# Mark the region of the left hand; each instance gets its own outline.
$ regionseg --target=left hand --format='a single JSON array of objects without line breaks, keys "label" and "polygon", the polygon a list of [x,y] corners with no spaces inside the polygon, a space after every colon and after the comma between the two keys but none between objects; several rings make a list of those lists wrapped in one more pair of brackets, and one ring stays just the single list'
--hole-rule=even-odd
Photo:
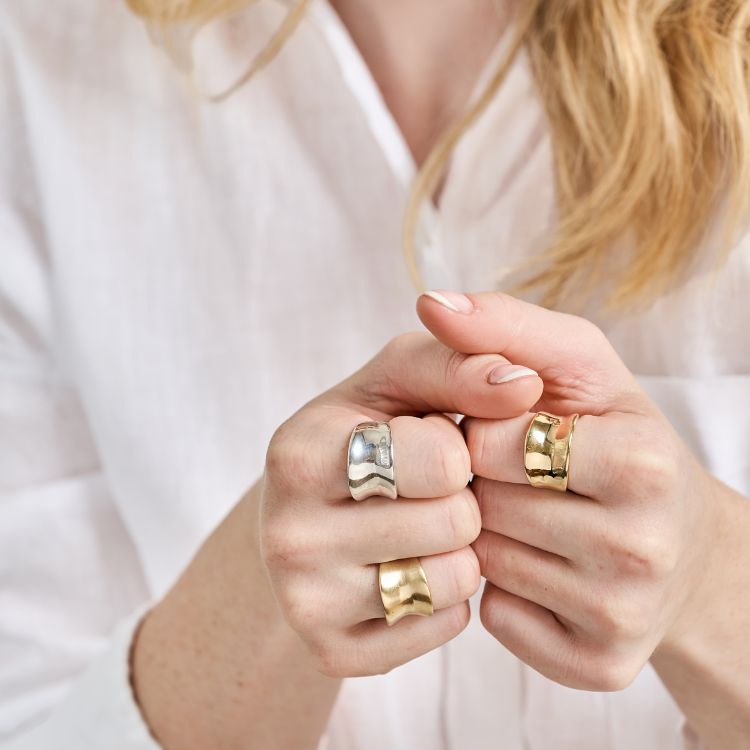
[{"label": "left hand", "polygon": [[[549,678],[570,687],[601,691],[622,689],[632,681],[655,650],[700,615],[719,523],[713,500],[719,482],[706,471],[654,403],[646,395],[598,327],[582,317],[551,311],[501,293],[469,294],[473,309],[462,312],[450,309],[423,295],[417,307],[424,324],[446,345],[463,354],[495,352],[536,370],[544,382],[544,393],[530,413],[506,420],[466,418],[463,423],[474,475],[473,488],[480,506],[483,529],[474,546],[486,583],[480,614],[484,626],[519,658]],[[580,412],[572,440],[568,492],[530,487],[523,466],[524,438],[534,412],[542,410],[561,416]]]}]

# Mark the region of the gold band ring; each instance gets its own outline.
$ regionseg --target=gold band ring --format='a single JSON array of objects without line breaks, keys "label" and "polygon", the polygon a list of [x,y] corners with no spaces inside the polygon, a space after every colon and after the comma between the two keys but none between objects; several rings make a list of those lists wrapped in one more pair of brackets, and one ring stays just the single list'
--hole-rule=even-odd
[{"label": "gold band ring", "polygon": [[391,626],[406,615],[431,616],[434,610],[430,590],[419,557],[382,562],[379,567],[379,586],[387,624]]},{"label": "gold band ring", "polygon": [[560,417],[544,412],[538,412],[532,420],[526,434],[525,442],[524,463],[527,479],[532,486],[563,491],[567,490],[570,460],[570,449],[574,428],[579,415],[575,414],[568,416]]}]

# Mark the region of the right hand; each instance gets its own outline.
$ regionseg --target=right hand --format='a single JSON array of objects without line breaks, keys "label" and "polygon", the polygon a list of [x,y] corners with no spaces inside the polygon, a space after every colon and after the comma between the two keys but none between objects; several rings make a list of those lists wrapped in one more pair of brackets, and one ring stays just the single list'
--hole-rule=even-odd
[{"label": "right hand", "polygon": [[[304,406],[276,431],[267,453],[261,509],[260,550],[284,617],[309,648],[319,672],[339,678],[384,673],[452,639],[469,623],[468,599],[480,584],[479,566],[471,545],[481,530],[478,504],[469,488],[470,459],[461,431],[443,412],[504,420],[528,412],[542,394],[542,380],[531,375],[494,386],[487,381],[489,371],[508,360],[498,354],[462,355],[450,350],[425,332],[398,336],[360,371]],[[358,504],[349,495],[346,470],[348,438],[357,423],[375,420],[391,422],[398,500],[374,496]],[[419,556],[430,586],[435,612],[430,618],[408,617],[390,628],[386,626],[378,583],[379,562]]]}]

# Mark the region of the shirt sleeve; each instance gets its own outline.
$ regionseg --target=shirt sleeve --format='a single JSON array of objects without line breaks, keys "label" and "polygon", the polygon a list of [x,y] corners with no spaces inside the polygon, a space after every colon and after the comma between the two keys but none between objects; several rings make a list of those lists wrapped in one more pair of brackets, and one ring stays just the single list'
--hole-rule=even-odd
[{"label": "shirt sleeve", "polygon": [[128,656],[133,632],[150,598],[135,547],[116,507],[75,387],[56,348],[58,321],[53,307],[43,203],[37,191],[33,150],[26,115],[29,77],[13,31],[13,2],[0,4],[0,267],[0,623],[0,747],[10,750],[64,748],[123,750],[157,750],[133,698],[128,675]]},{"label": "shirt sleeve", "polygon": [[66,696],[43,722],[3,747],[7,750],[48,750],[52,747],[85,750],[156,750],[160,747],[152,737],[133,699],[129,675],[129,657],[131,640],[144,611],[140,610],[118,626],[107,650],[96,659],[76,682]]}]

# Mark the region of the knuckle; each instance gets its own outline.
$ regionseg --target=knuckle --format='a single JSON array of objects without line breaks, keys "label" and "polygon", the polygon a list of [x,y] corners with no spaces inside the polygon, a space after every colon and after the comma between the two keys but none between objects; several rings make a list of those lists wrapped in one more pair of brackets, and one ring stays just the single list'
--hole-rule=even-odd
[{"label": "knuckle", "polygon": [[391,377],[390,373],[398,372],[403,368],[405,363],[410,361],[415,351],[424,346],[426,341],[431,341],[432,337],[425,332],[413,331],[400,334],[389,340],[380,351],[371,364],[371,368],[385,377],[386,381],[390,381]]},{"label": "knuckle", "polygon": [[409,491],[421,497],[442,497],[459,492],[468,485],[470,474],[470,462],[466,446],[460,432],[442,417],[439,421],[411,416],[395,416],[390,423],[394,437],[396,468],[404,489],[407,483],[406,476],[409,476]]},{"label": "knuckle", "polygon": [[576,326],[579,336],[584,337],[588,340],[592,340],[602,342],[608,342],[606,335],[600,327],[588,318],[578,315],[571,315],[572,323]]},{"label": "knuckle", "polygon": [[315,669],[323,676],[333,679],[343,679],[350,676],[336,666],[329,665],[329,663],[320,659],[315,659]]},{"label": "knuckle", "polygon": [[490,532],[485,531],[481,531],[477,538],[472,544],[472,546],[478,559],[482,575],[489,580],[496,580],[503,577],[503,572],[504,562],[498,542],[498,538]]},{"label": "knuckle", "polygon": [[482,467],[487,466],[487,428],[485,423],[471,419],[465,429],[465,438],[470,458],[472,471],[481,473]]},{"label": "knuckle", "polygon": [[260,547],[261,557],[267,568],[272,569],[286,560],[286,541],[283,531],[283,525],[277,515],[272,517],[264,519],[260,529]]},{"label": "knuckle", "polygon": [[615,597],[610,593],[598,597],[593,608],[593,613],[599,633],[610,638],[618,634],[619,626],[622,621],[621,612],[621,608]]},{"label": "knuckle", "polygon": [[[437,630],[433,636],[437,640],[441,643],[446,643],[463,631],[470,622],[471,614],[470,604],[465,600],[441,611],[442,618]],[[419,647],[420,652],[425,650],[423,642]]]},{"label": "knuckle", "polygon": [[289,447],[289,441],[287,437],[288,428],[283,424],[274,433],[269,443],[266,454],[265,463],[265,475],[276,481],[284,475],[288,463]]},{"label": "knuckle", "polygon": [[454,607],[452,615],[453,619],[452,628],[453,633],[457,634],[464,630],[469,625],[471,614],[468,602],[464,602],[462,606]]},{"label": "knuckle", "polygon": [[475,498],[482,523],[483,529],[498,534],[502,534],[512,520],[514,512],[512,499],[507,485],[475,475],[471,483],[470,488]]},{"label": "knuckle", "polygon": [[476,475],[472,479],[470,487],[474,495],[481,516],[484,518],[487,513],[487,504],[488,500],[487,495],[487,480],[480,476]]},{"label": "knuckle", "polygon": [[466,445],[469,453],[472,471],[480,475],[496,473],[499,462],[509,455],[513,455],[517,450],[517,446],[511,442],[511,435],[507,430],[503,429],[494,420],[471,419],[466,429],[465,436]]},{"label": "knuckle", "polygon": [[373,664],[368,668],[361,668],[354,676],[382,676],[386,675],[404,663],[404,659],[396,657],[395,655],[386,655],[379,661]]},{"label": "knuckle", "polygon": [[303,640],[314,656],[324,647],[324,640],[328,629],[323,627],[322,615],[326,610],[322,599],[318,594],[314,593],[309,580],[298,576],[287,577],[275,586],[274,592],[283,616],[287,623]]},{"label": "knuckle", "polygon": [[460,553],[452,567],[454,591],[457,593],[457,600],[462,601],[470,598],[478,589],[481,581],[481,577],[478,560],[476,555],[471,547],[465,547]]},{"label": "knuckle", "polygon": [[591,356],[601,357],[615,354],[614,350],[606,334],[602,328],[590,319],[580,315],[564,313],[570,325],[571,331],[575,333],[576,340],[580,342],[581,349]]},{"label": "knuckle", "polygon": [[428,486],[435,488],[436,494],[447,495],[460,492],[469,482],[469,462],[465,444],[457,445],[454,441],[444,438],[431,441],[430,450],[432,455],[430,461],[423,464],[425,473],[424,480]]},{"label": "knuckle", "polygon": [[317,671],[330,678],[341,679],[358,675],[355,665],[351,664],[343,649],[338,648],[331,644],[323,643],[313,650],[313,654]]},{"label": "knuckle", "polygon": [[260,542],[262,559],[269,570],[282,569],[297,569],[305,566],[312,554],[319,554],[320,546],[313,538],[315,536],[309,526],[290,522],[284,515],[279,515],[265,521],[261,527]]},{"label": "knuckle", "polygon": [[648,626],[642,610],[638,604],[633,598],[619,595],[610,592],[598,597],[594,606],[594,617],[599,634],[610,641],[626,641],[638,639],[647,632]]},{"label": "knuckle", "polygon": [[442,440],[435,444],[435,459],[441,487],[446,488],[447,494],[460,491],[468,484],[470,469],[468,455],[464,446],[457,446],[451,441]]},{"label": "knuckle", "polygon": [[477,539],[481,530],[481,518],[476,500],[471,492],[467,490],[450,497],[444,505],[445,522],[449,531],[453,548],[457,549],[467,546]]},{"label": "knuckle", "polygon": [[448,385],[456,383],[459,379],[462,368],[469,355],[451,350],[446,351],[445,374],[445,378]]},{"label": "knuckle", "polygon": [[313,636],[315,633],[319,619],[319,608],[316,603],[308,599],[301,599],[298,597],[285,597],[284,606],[284,615],[288,623],[295,631],[308,637]]},{"label": "knuckle", "polygon": [[572,631],[568,631],[553,652],[551,673],[546,675],[567,687],[580,688],[587,686],[587,677],[584,673],[586,666],[586,659],[577,638]]},{"label": "knuckle", "polygon": [[389,400],[392,393],[400,393],[406,366],[407,368],[419,354],[424,351],[426,346],[434,342],[434,338],[426,332],[414,331],[400,334],[387,342],[373,359],[366,365],[366,377],[356,378],[358,398],[364,406],[382,409],[384,405],[383,399]]},{"label": "knuckle", "polygon": [[381,645],[360,653],[360,660],[357,666],[358,670],[356,676],[385,675],[401,665],[407,660],[406,654],[410,653],[414,643],[409,643],[406,647],[404,651],[389,648],[385,645]]},{"label": "knuckle", "polygon": [[314,459],[314,455],[299,438],[291,424],[285,423],[274,434],[270,442],[266,453],[265,474],[268,481],[282,493],[294,493],[299,487],[316,486],[321,483],[321,468]]},{"label": "knuckle", "polygon": [[640,665],[635,663],[632,659],[609,653],[598,657],[586,660],[587,665],[584,670],[586,689],[602,692],[615,692],[623,690],[629,686],[637,676],[640,670]]},{"label": "knuckle", "polygon": [[398,362],[400,357],[403,353],[405,346],[404,337],[408,334],[402,334],[387,341],[376,356],[375,361],[380,364],[385,364],[394,362]]},{"label": "knuckle", "polygon": [[381,354],[385,360],[401,361],[403,355],[412,350],[417,346],[423,343],[430,336],[423,332],[412,331],[399,334],[388,341],[381,350]]},{"label": "knuckle", "polygon": [[653,525],[642,524],[638,530],[620,534],[618,538],[612,542],[614,562],[616,570],[627,577],[640,577],[648,579],[659,579],[669,576],[674,570],[678,563],[677,546],[673,544],[670,533]]},{"label": "knuckle", "polygon": [[484,628],[498,639],[503,629],[503,621],[502,616],[503,608],[499,606],[491,586],[487,585],[481,598],[480,607],[480,621]]},{"label": "knuckle", "polygon": [[640,493],[646,496],[661,496],[669,494],[674,488],[680,472],[679,463],[679,458],[674,450],[668,447],[664,442],[634,434],[633,447],[627,453],[625,460],[620,468],[620,478],[625,486],[636,487]]},{"label": "knuckle", "polygon": [[639,542],[633,554],[631,560],[638,569],[643,570],[647,577],[654,579],[661,579],[670,575],[676,569],[678,562],[677,546],[673,544],[669,534],[660,534],[656,529],[652,529],[647,533],[640,533]]}]

